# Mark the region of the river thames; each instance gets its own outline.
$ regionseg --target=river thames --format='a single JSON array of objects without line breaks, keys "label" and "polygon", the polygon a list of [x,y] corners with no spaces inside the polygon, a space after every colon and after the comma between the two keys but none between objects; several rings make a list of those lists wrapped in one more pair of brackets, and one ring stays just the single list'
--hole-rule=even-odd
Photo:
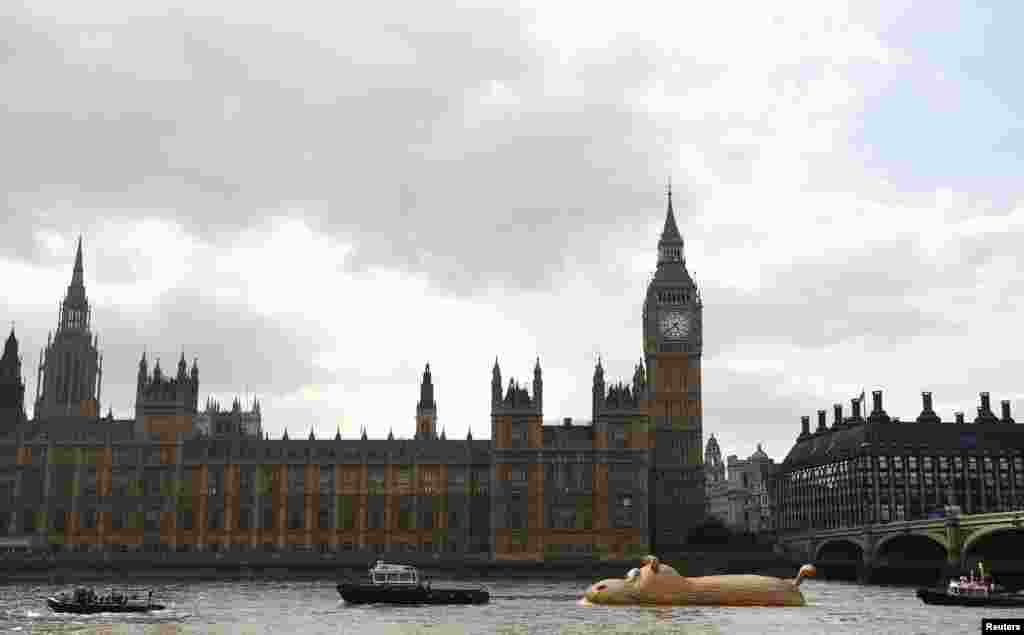
[{"label": "river thames", "polygon": [[982,617],[1024,617],[1020,610],[934,607],[921,604],[911,587],[863,586],[851,583],[810,580],[801,585],[809,606],[798,608],[655,608],[580,606],[579,599],[590,580],[537,582],[519,581],[486,583],[493,597],[490,605],[439,607],[345,606],[336,592],[333,580],[316,581],[174,582],[155,584],[154,600],[166,604],[169,609],[147,615],[114,615],[80,616],[52,614],[43,600],[59,589],[43,584],[0,584],[0,631],[5,633],[158,634],[357,634],[411,635],[528,634],[729,634],[934,634],[979,633]]}]

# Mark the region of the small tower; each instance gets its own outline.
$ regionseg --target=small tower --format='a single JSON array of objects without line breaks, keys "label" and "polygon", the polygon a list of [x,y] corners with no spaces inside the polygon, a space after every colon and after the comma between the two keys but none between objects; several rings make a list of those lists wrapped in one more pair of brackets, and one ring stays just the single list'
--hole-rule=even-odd
[{"label": "small tower", "polygon": [[434,398],[434,391],[429,363],[427,363],[423,376],[420,391],[420,397],[416,411],[416,439],[421,440],[436,439],[437,408]]},{"label": "small tower", "polygon": [[542,373],[538,356],[536,359],[534,370],[533,389],[534,392],[533,397],[536,405],[539,410],[542,410],[543,388]]},{"label": "small tower", "polygon": [[709,485],[719,482],[724,482],[725,478],[725,466],[722,460],[720,446],[712,433],[708,439],[705,449],[704,462],[706,481]]},{"label": "small tower", "polygon": [[0,424],[6,425],[17,425],[25,420],[24,405],[24,394],[25,388],[22,375],[21,358],[19,354],[18,343],[13,326],[6,341],[0,363]]},{"label": "small tower", "polygon": [[60,417],[76,417],[99,418],[98,386],[100,381],[98,341],[90,331],[91,310],[85,288],[81,237],[79,238],[74,263],[72,278],[60,307],[57,332],[44,350],[39,372],[39,384],[34,412],[35,419],[44,420]]},{"label": "small tower", "polygon": [[492,371],[492,382],[491,386],[492,394],[492,407],[502,402],[502,388],[501,373],[497,356]]},{"label": "small tower", "polygon": [[133,434],[140,439],[148,439],[158,436],[165,440],[171,440],[181,437],[189,437],[195,433],[200,420],[198,408],[198,375],[189,376],[187,364],[183,352],[177,365],[177,371],[173,377],[164,375],[158,357],[154,365],[152,375],[148,374],[147,356],[144,351],[138,366],[135,411]]},{"label": "small tower", "polygon": [[605,398],[605,389],[604,370],[599,357],[595,367],[593,378],[592,397],[592,421],[597,422],[603,402]]}]

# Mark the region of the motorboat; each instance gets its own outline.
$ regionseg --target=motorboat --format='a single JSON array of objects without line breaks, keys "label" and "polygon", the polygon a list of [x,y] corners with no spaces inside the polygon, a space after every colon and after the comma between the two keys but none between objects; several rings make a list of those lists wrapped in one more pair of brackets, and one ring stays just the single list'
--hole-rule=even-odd
[{"label": "motorboat", "polygon": [[146,613],[151,611],[164,610],[166,606],[152,602],[152,591],[148,592],[144,602],[142,596],[111,592],[105,595],[98,595],[91,589],[77,588],[72,594],[64,593],[47,598],[47,605],[52,611],[60,613],[92,614],[101,613]]},{"label": "motorboat", "polygon": [[945,588],[919,588],[916,594],[925,604],[957,606],[1024,608],[1024,593],[1012,593],[997,585],[991,575],[985,573],[983,565],[979,562],[979,575],[971,573],[949,581]]},{"label": "motorboat", "polygon": [[370,568],[367,582],[342,582],[337,585],[337,590],[347,604],[387,603],[392,604],[483,604],[489,602],[490,594],[485,588],[451,588],[433,587],[429,581],[424,580],[417,568],[409,565],[392,564],[379,560]]}]

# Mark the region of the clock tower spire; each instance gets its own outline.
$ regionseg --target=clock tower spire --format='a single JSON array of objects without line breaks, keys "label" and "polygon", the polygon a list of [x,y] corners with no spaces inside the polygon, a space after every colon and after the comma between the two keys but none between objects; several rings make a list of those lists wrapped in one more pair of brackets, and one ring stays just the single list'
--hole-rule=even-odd
[{"label": "clock tower spire", "polygon": [[649,433],[649,526],[655,528],[650,538],[652,552],[671,550],[682,545],[690,528],[702,521],[705,512],[702,461],[702,401],[701,394],[702,306],[699,291],[686,266],[683,250],[683,239],[676,222],[670,186],[664,225],[658,244],[657,268],[649,284],[642,314],[644,354],[647,368],[647,390],[645,402]]},{"label": "clock tower spire", "polygon": [[671,181],[667,189],[667,212],[664,227],[658,245],[658,266],[660,267],[665,264],[678,263],[685,265],[685,258],[683,252],[684,243],[675,220],[672,197]]}]

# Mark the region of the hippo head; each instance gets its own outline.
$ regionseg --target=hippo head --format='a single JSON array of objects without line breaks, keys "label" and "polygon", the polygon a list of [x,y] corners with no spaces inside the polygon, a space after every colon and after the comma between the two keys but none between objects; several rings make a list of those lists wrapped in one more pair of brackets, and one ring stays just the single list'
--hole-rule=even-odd
[{"label": "hippo head", "polygon": [[[590,586],[584,594],[585,601],[596,604],[632,604],[637,602],[637,591],[636,587],[641,578],[641,568],[633,568],[626,574],[625,578],[616,578],[602,580]],[[679,575],[676,571],[666,565],[659,566],[657,558],[653,556],[647,556],[642,560],[641,567],[651,567],[659,574]]]},{"label": "hippo head", "polygon": [[606,605],[623,604],[631,604],[635,602],[634,593],[635,583],[639,577],[630,578],[615,578],[602,580],[590,586],[584,593],[584,597],[589,603]]}]

